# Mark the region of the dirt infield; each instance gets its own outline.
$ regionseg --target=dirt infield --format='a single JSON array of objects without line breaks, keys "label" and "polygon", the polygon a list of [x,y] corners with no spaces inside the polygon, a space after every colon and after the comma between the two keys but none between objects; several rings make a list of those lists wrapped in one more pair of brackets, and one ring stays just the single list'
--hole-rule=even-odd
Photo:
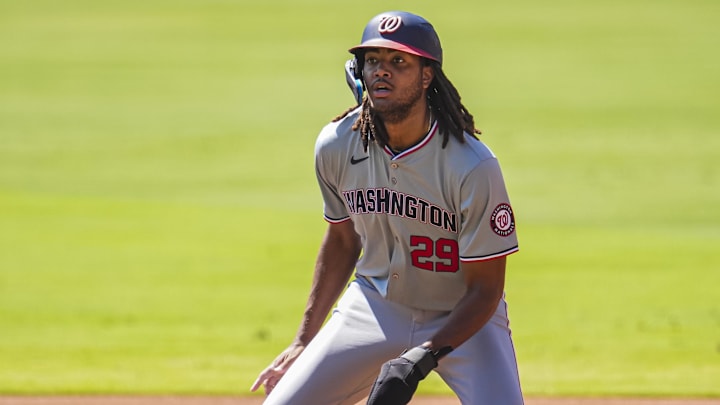
[{"label": "dirt infield", "polygon": [[[45,396],[39,397],[31,396],[1,396],[0,405],[260,405],[263,397],[179,397],[147,396]],[[720,399],[660,399],[638,398],[526,398],[525,405],[720,405]],[[412,400],[411,405],[460,405],[458,399],[447,397],[419,397]]]}]

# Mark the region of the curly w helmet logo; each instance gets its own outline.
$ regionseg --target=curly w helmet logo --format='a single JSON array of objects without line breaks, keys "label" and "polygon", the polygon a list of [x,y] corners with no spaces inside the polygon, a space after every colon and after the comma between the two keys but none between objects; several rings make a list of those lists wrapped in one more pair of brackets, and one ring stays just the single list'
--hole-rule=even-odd
[{"label": "curly w helmet logo", "polygon": [[380,22],[378,26],[378,30],[381,34],[390,33],[394,32],[399,29],[402,24],[402,18],[399,16],[389,16],[387,17],[383,17]]}]

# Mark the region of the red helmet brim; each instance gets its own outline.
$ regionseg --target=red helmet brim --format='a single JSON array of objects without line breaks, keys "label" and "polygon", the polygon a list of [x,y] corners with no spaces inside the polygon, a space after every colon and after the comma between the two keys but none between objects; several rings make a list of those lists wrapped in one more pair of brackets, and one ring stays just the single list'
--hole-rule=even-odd
[{"label": "red helmet brim", "polygon": [[351,53],[357,54],[357,51],[370,48],[385,48],[392,49],[423,57],[439,62],[439,60],[428,53],[420,49],[387,39],[381,38],[376,38],[374,39],[370,39],[359,45],[349,49]]}]

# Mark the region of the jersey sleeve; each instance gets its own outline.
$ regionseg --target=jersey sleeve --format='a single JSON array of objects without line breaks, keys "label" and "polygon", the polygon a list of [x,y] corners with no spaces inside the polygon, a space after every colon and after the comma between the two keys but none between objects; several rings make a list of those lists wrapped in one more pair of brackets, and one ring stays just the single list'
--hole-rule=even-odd
[{"label": "jersey sleeve", "polygon": [[329,153],[332,147],[331,140],[337,136],[332,126],[328,126],[322,130],[317,140],[315,148],[315,167],[317,179],[323,200],[323,213],[324,217],[328,222],[335,223],[342,222],[349,219],[349,215],[338,187],[340,172],[340,166],[338,160],[338,154]]},{"label": "jersey sleeve", "polygon": [[462,225],[459,237],[460,261],[483,261],[505,256],[518,251],[518,242],[515,230],[515,219],[499,164],[496,158],[491,158],[483,161],[470,172],[464,181],[461,188],[461,201]]}]

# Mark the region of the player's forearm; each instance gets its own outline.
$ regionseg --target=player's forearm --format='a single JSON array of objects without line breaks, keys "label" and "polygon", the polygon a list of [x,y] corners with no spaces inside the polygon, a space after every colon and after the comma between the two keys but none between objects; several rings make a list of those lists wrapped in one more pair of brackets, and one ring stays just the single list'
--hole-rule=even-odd
[{"label": "player's forearm", "polygon": [[323,241],[317,259],[311,289],[300,328],[295,339],[295,343],[303,346],[308,344],[321,328],[330,310],[345,288],[351,276],[360,253],[360,246],[359,237],[355,234],[351,221],[345,224],[330,225]]},{"label": "player's forearm", "polygon": [[502,297],[504,289],[506,259],[504,257],[487,262],[468,264],[463,264],[463,270],[466,275],[467,291],[452,311],[446,323],[426,344],[436,350],[447,346],[458,347],[481,329],[492,317]]},{"label": "player's forearm", "polygon": [[353,267],[340,264],[335,265],[318,263],[314,274],[314,278],[311,290],[303,316],[303,320],[296,338],[296,343],[303,345],[307,345],[317,333],[320,329],[333,305],[337,300],[344,289],[352,273]]},{"label": "player's forearm", "polygon": [[451,313],[446,324],[430,339],[426,345],[436,350],[448,346],[456,348],[466,341],[476,333],[490,320],[496,309],[499,302],[500,296],[493,295],[489,296],[485,291],[468,291]]}]

